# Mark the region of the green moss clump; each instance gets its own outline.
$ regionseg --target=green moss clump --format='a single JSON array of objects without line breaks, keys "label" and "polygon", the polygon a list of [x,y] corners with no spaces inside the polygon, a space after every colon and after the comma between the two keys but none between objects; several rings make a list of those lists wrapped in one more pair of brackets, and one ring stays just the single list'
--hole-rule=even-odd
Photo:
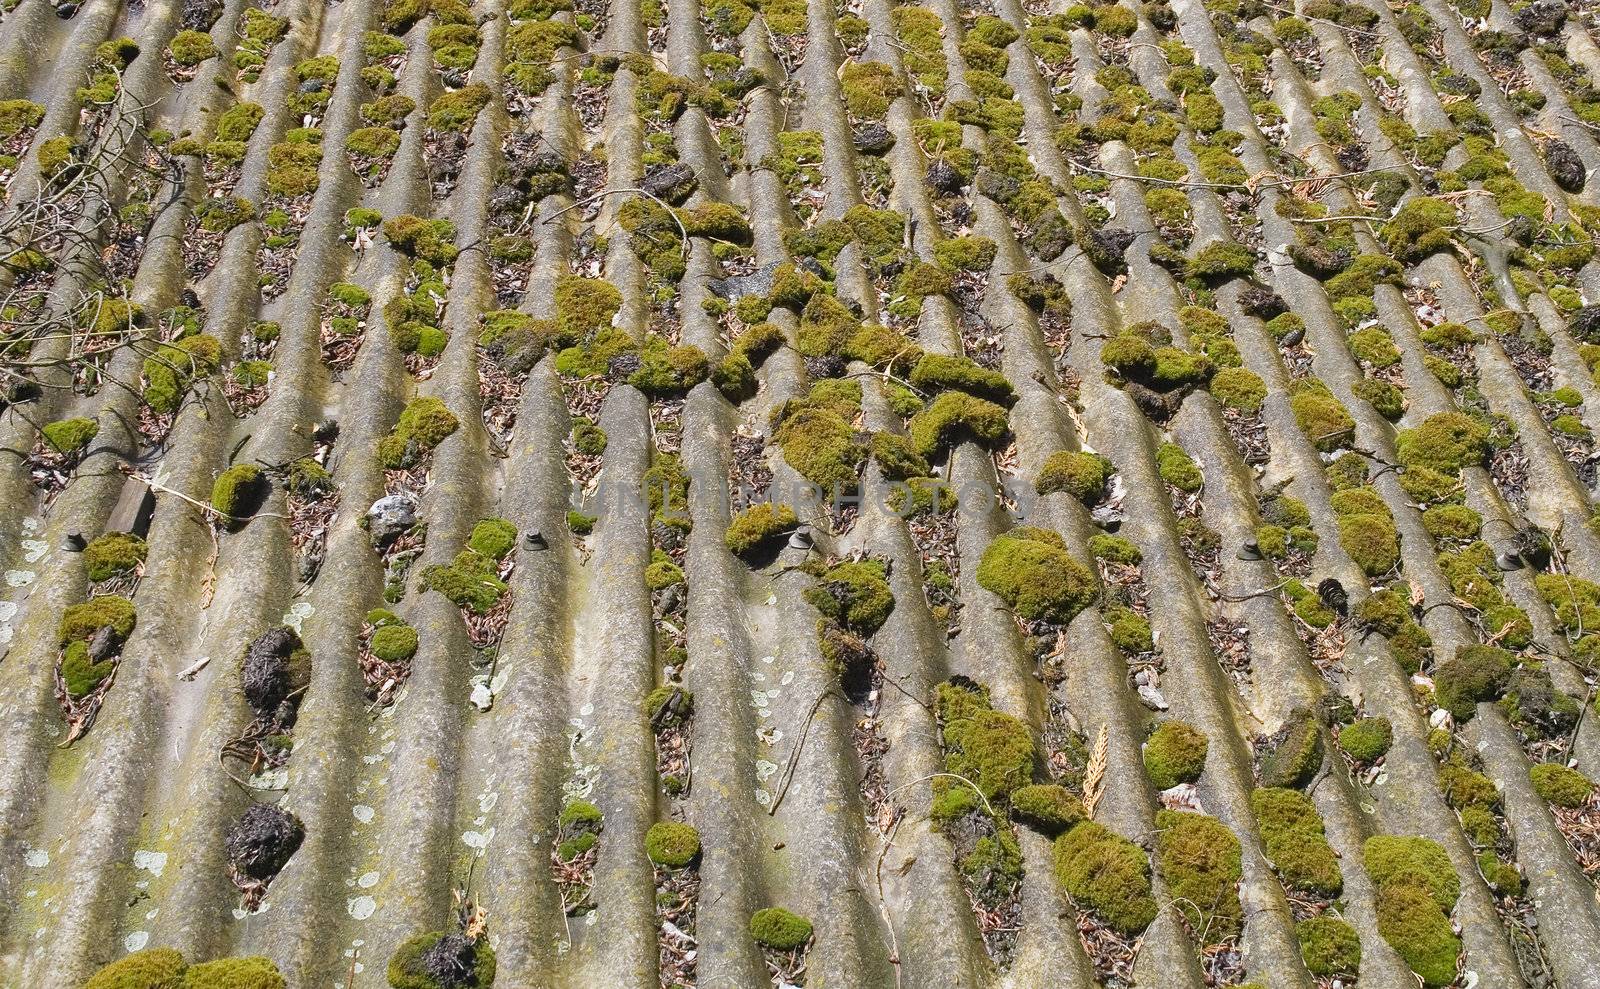
[{"label": "green moss clump", "polygon": [[997,245],[990,238],[968,235],[941,241],[934,246],[935,263],[950,272],[985,272],[990,268],[997,252]]},{"label": "green moss clump", "polygon": [[1482,527],[1482,516],[1474,510],[1464,505],[1443,504],[1430,507],[1423,512],[1422,520],[1425,528],[1434,539],[1443,542],[1463,542],[1476,539]]},{"label": "green moss clump", "polygon": [[211,498],[211,507],[223,517],[223,522],[230,530],[242,527],[259,509],[271,488],[270,481],[259,467],[253,464],[236,464],[221,473],[214,481]]},{"label": "green moss clump", "polygon": [[479,521],[474,527],[468,541],[469,547],[482,555],[498,560],[503,560],[516,545],[517,531],[515,526],[507,520],[499,518],[490,518]]},{"label": "green moss clump", "polygon": [[153,948],[132,953],[99,969],[85,984],[84,989],[177,989],[187,966],[181,954],[172,948]]},{"label": "green moss clump", "polygon": [[96,582],[106,580],[121,574],[131,572],[147,559],[148,547],[145,540],[134,534],[122,532],[107,532],[90,542],[83,553],[87,575],[90,581]]},{"label": "green moss clump", "polygon": [[930,458],[950,449],[962,442],[971,441],[987,446],[995,443],[1008,433],[1009,425],[1005,408],[992,402],[961,392],[944,392],[937,396],[924,410],[913,417],[909,425],[910,435],[919,453]]},{"label": "green moss clump", "polygon": [[430,975],[426,960],[430,951],[447,938],[465,940],[461,935],[440,931],[415,934],[399,946],[389,960],[385,974],[390,989],[485,989],[493,985],[497,967],[495,954],[487,938],[465,943],[469,950],[458,952],[456,960],[470,968],[466,973],[458,973],[459,979],[447,987]]},{"label": "green moss clump", "polygon": [[786,462],[827,496],[855,491],[859,482],[859,471],[869,452],[847,419],[833,408],[819,402],[814,390],[807,404],[785,416],[774,435],[782,450]]},{"label": "green moss clump", "polygon": [[145,381],[142,398],[158,414],[169,414],[177,411],[195,379],[214,373],[220,363],[221,355],[220,344],[215,337],[205,334],[187,336],[173,344],[161,344],[155,353],[145,359],[143,369]]},{"label": "green moss clump", "polygon": [[1124,605],[1109,605],[1102,612],[1102,617],[1113,643],[1126,654],[1137,655],[1153,651],[1154,643],[1152,631],[1148,619]]},{"label": "green moss clump", "polygon": [[1422,890],[1444,911],[1452,908],[1460,892],[1460,882],[1445,850],[1436,842],[1430,839],[1412,836],[1379,835],[1368,839],[1363,847],[1363,864],[1381,894],[1399,886],[1414,886]]},{"label": "green moss clump", "polygon": [[1353,758],[1360,762],[1371,762],[1385,755],[1393,741],[1392,726],[1387,718],[1372,717],[1358,720],[1342,728],[1338,736],[1340,747]]},{"label": "green moss clump", "polygon": [[1042,466],[1035,483],[1036,491],[1042,495],[1058,492],[1065,492],[1087,505],[1094,505],[1104,496],[1107,484],[1116,471],[1110,459],[1097,454],[1075,451],[1061,451],[1049,456]]},{"label": "green moss clump", "polygon": [[1156,862],[1176,906],[1192,931],[1203,932],[1206,943],[1223,942],[1238,934],[1242,927],[1243,913],[1237,890],[1242,874],[1240,843],[1231,830],[1214,818],[1195,813],[1161,810],[1156,814]]},{"label": "green moss clump", "polygon": [[417,651],[419,644],[418,634],[412,626],[401,624],[389,624],[377,629],[371,638],[369,647],[374,656],[387,663],[399,663],[410,659]]},{"label": "green moss clump", "polygon": [[996,538],[984,552],[977,573],[978,584],[1001,597],[1023,618],[1067,624],[1094,599],[1098,589],[1093,574],[1067,552],[1060,537],[1052,531],[1031,527],[1020,527]]},{"label": "green moss clump", "polygon": [[872,436],[870,447],[871,456],[876,461],[886,478],[893,481],[904,481],[914,478],[927,476],[931,469],[926,459],[918,453],[909,438],[888,432],[878,432]]},{"label": "green moss clump", "polygon": [[1029,827],[1047,836],[1054,837],[1070,829],[1087,817],[1082,802],[1062,786],[1054,784],[1030,784],[1018,788],[1010,794],[1011,813],[1014,818]]},{"label": "green moss clump", "polygon": [[1417,197],[1406,202],[1380,230],[1380,237],[1396,259],[1405,262],[1418,261],[1430,255],[1450,248],[1451,230],[1457,219],[1455,207],[1446,201],[1430,197]]},{"label": "green moss clump", "polygon": [[1360,937],[1349,924],[1330,916],[1322,915],[1302,921],[1296,925],[1296,933],[1307,969],[1312,975],[1322,977],[1337,976],[1354,977],[1358,973],[1361,957]]},{"label": "green moss clump", "polygon": [[1307,379],[1295,383],[1291,388],[1291,410],[1300,429],[1320,452],[1330,453],[1350,443],[1354,439],[1355,420],[1324,384],[1314,379]]},{"label": "green moss clump", "polygon": [[1459,721],[1469,720],[1475,713],[1477,702],[1496,700],[1509,684],[1515,657],[1506,650],[1490,646],[1474,645],[1460,648],[1453,658],[1440,664],[1434,672],[1435,700]]},{"label": "green moss clump", "polygon": [[825,616],[863,637],[872,635],[881,627],[893,610],[895,601],[882,564],[871,559],[866,561],[841,563],[827,569],[816,584],[805,592],[805,598]]},{"label": "green moss clump", "polygon": [[1454,982],[1461,941],[1454,933],[1447,912],[1431,899],[1425,890],[1411,884],[1399,883],[1392,888],[1382,890],[1377,902],[1379,931],[1412,970],[1421,976],[1426,986],[1445,986]]},{"label": "green moss clump", "polygon": [[322,158],[322,149],[319,143],[286,141],[273,145],[267,152],[267,180],[269,192],[291,200],[316,193],[320,180],[318,171]]},{"label": "green moss clump", "polygon": [[169,45],[168,53],[175,64],[181,67],[192,68],[209,59],[217,57],[219,50],[209,34],[195,30],[183,30],[174,35]]},{"label": "green moss clump", "polygon": [[262,105],[252,102],[241,102],[232,106],[218,117],[214,137],[216,141],[235,142],[246,142],[250,140],[260,122],[265,117],[265,110]]},{"label": "green moss clump", "polygon": [[798,518],[793,508],[787,505],[763,502],[753,505],[734,516],[726,532],[726,545],[734,555],[747,559],[762,551],[771,549],[775,543],[798,525]]},{"label": "green moss clump", "polygon": [[102,629],[110,629],[118,643],[124,642],[132,632],[136,622],[136,613],[133,603],[126,598],[112,595],[101,595],[64,609],[58,630],[58,645],[66,646],[73,642],[88,642]]},{"label": "green moss clump", "polygon": [[757,911],[752,915],[749,926],[751,935],[758,945],[778,951],[789,951],[802,947],[811,939],[813,931],[812,923],[782,907],[769,907]]},{"label": "green moss clump", "polygon": [[1162,723],[1150,736],[1143,747],[1143,762],[1152,784],[1159,790],[1165,790],[1182,783],[1196,782],[1204,769],[1209,742],[1203,733],[1182,721],[1170,720]]},{"label": "green moss clump", "polygon": [[1166,483],[1185,492],[1199,491],[1205,480],[1201,471],[1183,448],[1174,443],[1166,442],[1157,447],[1156,456],[1158,471],[1162,480]]},{"label": "green moss clump", "polygon": [[381,465],[388,470],[405,470],[416,465],[443,440],[455,432],[459,425],[459,420],[439,398],[419,397],[410,402],[400,416],[393,431],[379,443],[378,458]]},{"label": "green moss clump", "polygon": [[1126,937],[1138,936],[1155,918],[1159,909],[1152,893],[1149,859],[1140,847],[1095,822],[1086,821],[1074,827],[1056,841],[1054,848],[1055,868],[1058,881],[1079,905],[1093,911],[1111,927]]},{"label": "green moss clump", "polygon": [[25,131],[34,129],[41,123],[45,114],[45,106],[25,99],[0,100],[0,138],[11,138]]},{"label": "green moss clump", "polygon": [[98,433],[99,425],[95,419],[76,417],[48,423],[41,430],[41,434],[46,443],[58,453],[68,456],[83,450]]},{"label": "green moss clump", "polygon": [[449,132],[464,133],[471,129],[479,114],[490,102],[493,94],[484,83],[473,83],[442,95],[430,106],[427,118],[427,125],[434,130]]},{"label": "green moss clump", "polygon": [[904,92],[897,76],[889,65],[879,62],[863,62],[847,61],[840,72],[839,80],[843,91],[845,105],[852,117],[862,120],[879,120],[886,116],[891,102]]},{"label": "green moss clump", "polygon": [[1542,763],[1530,768],[1530,778],[1535,792],[1543,799],[1555,806],[1563,808],[1574,808],[1583,806],[1595,789],[1594,783],[1581,772],[1559,764]]},{"label": "green moss clump", "polygon": [[182,989],[284,989],[286,982],[274,963],[261,955],[252,957],[226,958],[193,965],[183,974]]},{"label": "green moss clump", "polygon": [[1338,516],[1341,545],[1354,563],[1369,576],[1379,576],[1387,573],[1398,565],[1400,557],[1399,533],[1394,523],[1387,515],[1369,514],[1353,514]]},{"label": "green moss clump", "polygon": [[1314,716],[1306,709],[1298,709],[1292,713],[1281,733],[1281,737],[1262,759],[1261,778],[1264,785],[1270,787],[1299,788],[1310,782],[1322,765],[1325,747],[1320,726]]},{"label": "green moss clump", "polygon": [[1260,788],[1251,793],[1251,803],[1259,824],[1265,852],[1287,887],[1320,897],[1333,898],[1342,893],[1342,878],[1337,857],[1325,837],[1323,823],[1310,799],[1296,790],[1284,788]]},{"label": "green moss clump", "polygon": [[946,389],[955,389],[1009,407],[1016,399],[1015,389],[1002,373],[985,368],[968,358],[964,357],[925,353],[912,370],[909,381],[914,387],[930,392]]},{"label": "green moss clump", "polygon": [[[454,262],[458,252],[454,244],[457,232],[454,224],[446,219],[427,219],[410,214],[403,214],[384,221],[381,230],[396,250],[411,258],[427,262],[436,267],[445,267]],[[560,302],[560,290],[558,286],[557,295],[558,307]]]},{"label": "green moss clump", "polygon": [[67,693],[74,700],[87,696],[110,676],[115,667],[114,659],[108,658],[98,662],[92,661],[89,654],[88,643],[80,640],[68,644],[60,662],[60,674]]},{"label": "green moss clump", "polygon": [[1127,565],[1138,565],[1142,560],[1142,552],[1135,544],[1123,537],[1107,534],[1097,534],[1089,538],[1088,545],[1089,551],[1095,558],[1113,563]]},{"label": "green moss clump", "polygon": [[590,335],[610,326],[615,315],[620,311],[622,304],[622,293],[610,283],[601,279],[567,274],[559,280],[555,292],[555,306],[557,318],[565,330],[581,337]]},{"label": "green moss clump", "polygon": [[1260,376],[1244,367],[1226,367],[1213,374],[1209,387],[1214,398],[1224,407],[1248,414],[1254,414],[1260,410],[1267,396],[1267,388]]},{"label": "green moss clump", "polygon": [[422,589],[437,591],[458,606],[482,615],[488,613],[509,588],[500,578],[494,559],[469,548],[459,552],[450,564],[436,564],[426,567],[422,574]]},{"label": "green moss clump", "polygon": [[646,853],[653,863],[668,869],[681,869],[689,865],[700,854],[701,842],[697,830],[689,824],[668,821],[655,823],[647,832],[645,838]]},{"label": "green moss clump", "polygon": [[985,707],[965,712],[968,716],[944,719],[942,729],[948,771],[970,780],[988,800],[1000,800],[1030,782],[1036,768],[1037,754],[1032,735],[1025,724],[1010,715]]},{"label": "green moss clump", "polygon": [[1483,464],[1489,453],[1489,431],[1483,424],[1462,412],[1443,412],[1431,416],[1415,428],[1401,431],[1396,438],[1396,447],[1399,463],[1408,468],[1425,468],[1453,476],[1465,467]]},{"label": "green moss clump", "polygon": [[1185,273],[1187,278],[1205,283],[1215,284],[1237,277],[1248,277],[1254,273],[1255,252],[1243,245],[1227,241],[1216,241],[1207,245],[1188,261]]}]

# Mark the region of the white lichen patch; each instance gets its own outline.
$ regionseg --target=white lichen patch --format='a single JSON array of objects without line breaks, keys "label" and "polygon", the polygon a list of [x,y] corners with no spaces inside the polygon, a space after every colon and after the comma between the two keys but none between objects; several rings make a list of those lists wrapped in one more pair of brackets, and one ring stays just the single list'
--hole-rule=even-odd
[{"label": "white lichen patch", "polygon": [[49,544],[41,540],[23,539],[20,546],[24,552],[24,563],[35,563],[42,559],[49,551]]},{"label": "white lichen patch", "polygon": [[6,570],[4,576],[6,585],[13,588],[26,586],[32,583],[36,576],[33,571],[21,570]]},{"label": "white lichen patch", "polygon": [[157,877],[161,876],[168,859],[167,853],[158,851],[136,850],[133,856],[133,863],[136,869],[148,872],[152,875]]},{"label": "white lichen patch", "polygon": [[362,804],[357,804],[352,807],[352,813],[354,818],[361,824],[370,824],[373,820],[375,816],[375,809],[370,806]]},{"label": "white lichen patch", "polygon": [[44,849],[27,848],[25,852],[24,859],[26,865],[32,868],[46,868],[51,860],[48,851]]},{"label": "white lichen patch", "polygon": [[143,950],[149,942],[150,934],[146,931],[133,931],[126,935],[123,942],[125,950],[130,954]]},{"label": "white lichen patch", "polygon": [[363,921],[370,918],[376,912],[376,901],[372,896],[364,895],[356,897],[349,898],[347,902],[347,911],[352,918],[359,921]]},{"label": "white lichen patch", "polygon": [[315,612],[314,606],[305,600],[293,603],[283,617],[282,624],[293,628],[297,634],[302,632],[303,622]]}]

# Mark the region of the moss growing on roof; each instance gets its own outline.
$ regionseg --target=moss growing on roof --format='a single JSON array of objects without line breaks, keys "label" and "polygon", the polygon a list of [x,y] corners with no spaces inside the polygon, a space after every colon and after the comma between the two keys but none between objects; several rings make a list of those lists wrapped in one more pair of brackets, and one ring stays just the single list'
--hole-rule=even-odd
[{"label": "moss growing on roof", "polygon": [[410,402],[400,416],[393,430],[378,445],[378,458],[381,465],[388,470],[405,470],[416,465],[441,442],[456,431],[460,421],[439,398],[419,397]]},{"label": "moss growing on roof", "polygon": [[1350,925],[1334,917],[1322,915],[1299,922],[1296,926],[1296,934],[1307,969],[1312,975],[1320,977],[1343,976],[1351,979],[1358,974],[1361,958],[1361,948],[1358,934]]},{"label": "moss growing on roof", "polygon": [[1530,778],[1535,792],[1543,799],[1557,807],[1574,808],[1582,806],[1594,791],[1595,784],[1583,773],[1565,766],[1551,763],[1542,763],[1531,767]]},{"label": "moss growing on roof", "polygon": [[77,641],[89,642],[101,629],[110,629],[117,643],[125,641],[135,627],[136,615],[133,603],[126,598],[113,595],[100,595],[65,609],[58,627],[58,644],[64,646]]},{"label": "moss growing on roof", "polygon": [[1301,787],[1310,782],[1322,765],[1324,754],[1324,744],[1321,727],[1314,716],[1306,709],[1297,709],[1287,721],[1278,739],[1262,757],[1260,774],[1263,785],[1270,787]]},{"label": "moss growing on roof", "polygon": [[763,502],[753,505],[734,516],[728,528],[725,539],[727,547],[734,555],[748,559],[763,551],[772,549],[784,536],[798,526],[798,518],[793,508],[787,505]]},{"label": "moss growing on roof", "polygon": [[992,402],[959,391],[946,391],[934,398],[925,409],[914,416],[909,425],[910,435],[920,454],[932,458],[968,440],[986,446],[995,443],[1007,434],[1009,426],[1005,408]]},{"label": "moss growing on roof", "polygon": [[1380,230],[1380,237],[1395,258],[1403,262],[1418,261],[1432,254],[1450,249],[1451,229],[1457,220],[1455,207],[1446,201],[1430,197],[1417,197],[1405,203]]},{"label": "moss growing on roof", "polygon": [[148,547],[145,541],[135,534],[122,532],[107,532],[90,542],[83,553],[88,580],[99,582],[132,571],[147,559]]},{"label": "moss growing on roof", "polygon": [[1477,702],[1496,700],[1509,683],[1514,661],[1513,655],[1504,649],[1482,645],[1460,647],[1454,657],[1440,664],[1434,672],[1435,700],[1459,721],[1469,720],[1475,713]]},{"label": "moss growing on roof", "polygon": [[825,496],[853,492],[859,484],[859,471],[868,454],[867,448],[855,429],[836,406],[826,402],[815,385],[812,393],[799,408],[785,414],[773,435],[782,449],[785,461],[805,479],[820,489]]},{"label": "moss growing on roof", "polygon": [[99,425],[96,420],[82,417],[75,417],[48,423],[41,430],[41,434],[46,443],[58,453],[65,455],[77,453],[84,449],[98,433]]},{"label": "moss growing on roof", "polygon": [[99,969],[84,985],[84,989],[179,989],[181,978],[187,967],[181,954],[172,948],[151,948],[132,953]]},{"label": "moss growing on roof", "polygon": [[[454,244],[456,233],[455,225],[446,219],[428,219],[410,214],[403,214],[384,221],[381,229],[395,249],[411,258],[425,261],[437,267],[446,267],[454,261],[458,252]],[[558,286],[557,302],[560,306],[560,291]]]},{"label": "moss growing on roof", "polygon": [[1392,726],[1387,718],[1371,717],[1358,720],[1342,728],[1338,737],[1340,747],[1353,758],[1360,762],[1371,762],[1385,755],[1393,741]]},{"label": "moss growing on roof", "polygon": [[1410,885],[1421,889],[1443,910],[1448,911],[1454,904],[1460,892],[1460,881],[1444,848],[1431,839],[1413,836],[1378,835],[1368,839],[1363,847],[1363,864],[1376,886],[1384,893],[1396,887]]},{"label": "moss growing on roof", "polygon": [[1123,537],[1107,534],[1098,534],[1090,537],[1088,544],[1089,551],[1095,558],[1112,563],[1127,565],[1138,565],[1142,560],[1142,553],[1135,544]]},{"label": "moss growing on roof", "polygon": [[1231,830],[1214,818],[1195,813],[1161,810],[1156,815],[1156,864],[1178,910],[1192,931],[1203,932],[1203,939],[1207,944],[1225,941],[1237,935],[1242,928],[1243,910],[1236,888],[1242,877],[1241,846]]},{"label": "moss growing on roof", "polygon": [[181,67],[192,68],[209,59],[217,57],[219,50],[208,33],[194,30],[183,30],[174,35],[168,47],[168,53],[174,63]]},{"label": "moss growing on roof", "polygon": [[1031,781],[1036,768],[1037,753],[1031,732],[1025,724],[1010,715],[989,709],[971,711],[969,717],[946,720],[942,726],[947,770],[970,780],[991,801],[1003,798]]},{"label": "moss growing on roof", "polygon": [[805,598],[825,616],[861,636],[870,636],[880,628],[894,608],[895,600],[886,578],[884,566],[876,560],[835,564],[819,576],[818,583],[805,591]]},{"label": "moss growing on roof", "polygon": [[666,821],[653,824],[645,835],[645,848],[647,855],[654,864],[669,869],[681,869],[691,864],[700,855],[701,841],[696,829],[686,823]]},{"label": "moss growing on roof", "polygon": [[1159,909],[1152,893],[1149,859],[1140,847],[1095,822],[1086,821],[1072,828],[1055,842],[1054,851],[1056,877],[1078,906],[1091,910],[1124,937],[1138,936],[1155,918]]},{"label": "moss growing on roof", "polygon": [[257,512],[271,489],[271,483],[259,466],[252,464],[236,464],[221,473],[214,481],[211,498],[211,505],[223,518],[223,524],[230,529],[240,528]]},{"label": "moss growing on roof", "polygon": [[507,520],[499,518],[487,518],[476,523],[469,537],[468,546],[473,550],[485,556],[502,561],[515,548],[517,535],[516,527]]},{"label": "moss growing on roof", "polygon": [[1085,819],[1086,813],[1081,801],[1062,786],[1054,784],[1030,784],[1018,788],[1010,794],[1011,815],[1021,823],[1047,836],[1054,837],[1068,830]]},{"label": "moss growing on roof", "polygon": [[910,374],[910,383],[917,388],[930,392],[946,389],[958,390],[1000,404],[1008,406],[1015,401],[1015,391],[1004,375],[999,372],[984,367],[965,357],[924,353]]},{"label": "moss growing on roof", "polygon": [[264,956],[227,958],[196,964],[188,968],[181,984],[182,989],[284,989],[286,982],[274,963]]},{"label": "moss growing on roof", "polygon": [[1214,373],[1208,389],[1219,404],[1226,408],[1249,414],[1259,412],[1267,396],[1267,388],[1260,376],[1244,367],[1225,367]]},{"label": "moss growing on roof", "polygon": [[782,907],[769,907],[756,911],[751,917],[749,927],[752,938],[761,946],[779,951],[789,951],[802,947],[811,939],[813,931],[812,924],[807,920]]},{"label": "moss growing on roof", "polygon": [[221,356],[220,343],[208,334],[187,336],[173,344],[162,344],[143,364],[144,383],[143,398],[156,413],[165,414],[176,412],[195,380],[213,373],[219,365]]},{"label": "moss growing on roof", "polygon": [[413,627],[403,624],[386,624],[376,630],[371,638],[369,647],[374,656],[387,663],[399,663],[410,659],[417,651],[419,644],[418,634]]},{"label": "moss growing on roof", "polygon": [[74,700],[80,699],[92,692],[111,675],[116,666],[113,657],[94,662],[90,657],[88,643],[80,640],[69,643],[61,659],[60,674],[68,696]]},{"label": "moss growing on roof", "polygon": [[864,120],[881,120],[887,113],[891,102],[904,92],[899,79],[889,65],[879,62],[863,62],[847,61],[840,70],[839,79],[843,92],[845,105],[852,117]]},{"label": "moss growing on roof", "polygon": [[1191,783],[1198,780],[1205,766],[1209,741],[1204,734],[1187,723],[1170,719],[1158,726],[1145,743],[1143,749],[1143,762],[1152,784],[1159,790],[1165,790],[1182,783]]},{"label": "moss growing on roof", "polygon": [[1338,517],[1340,543],[1353,562],[1369,576],[1379,576],[1387,573],[1398,565],[1400,556],[1399,534],[1392,519],[1386,514],[1345,514]]},{"label": "moss growing on roof", "polygon": [[468,609],[479,615],[488,613],[509,588],[500,578],[494,559],[468,548],[460,551],[450,564],[432,564],[423,570],[421,585],[424,590],[437,591],[459,607]]},{"label": "moss growing on roof", "polygon": [[1314,379],[1304,379],[1291,386],[1290,406],[1298,426],[1308,439],[1320,452],[1332,452],[1350,443],[1354,439],[1355,421],[1324,384]]},{"label": "moss growing on roof", "polygon": [[1207,245],[1188,261],[1185,272],[1187,278],[1198,282],[1215,284],[1237,277],[1249,277],[1253,272],[1256,252],[1245,246],[1231,241],[1216,241]]},{"label": "moss growing on roof", "polygon": [[1182,491],[1193,492],[1200,490],[1204,482],[1203,474],[1198,466],[1181,447],[1174,443],[1164,442],[1157,447],[1156,459],[1159,475],[1164,482]]},{"label": "moss growing on roof", "polygon": [[909,438],[888,432],[873,433],[870,444],[870,452],[873,459],[878,465],[885,478],[894,481],[903,481],[928,475],[931,469],[926,459],[916,452],[914,445]]},{"label": "moss growing on roof", "polygon": [[1136,655],[1153,651],[1154,643],[1152,631],[1148,621],[1144,616],[1123,605],[1110,605],[1102,610],[1102,619],[1114,644],[1125,653]]},{"label": "moss growing on roof", "polygon": [[1071,557],[1060,537],[1052,531],[1031,527],[1019,527],[996,538],[985,551],[977,572],[978,585],[1000,596],[1023,618],[1065,624],[1091,603],[1098,592],[1096,580],[1088,568]]},{"label": "moss growing on roof", "polygon": [[1091,505],[1097,502],[1104,496],[1107,483],[1115,473],[1115,468],[1110,459],[1097,454],[1077,451],[1060,451],[1048,457],[1041,468],[1035,483],[1036,491],[1041,495],[1059,492],[1066,492],[1086,504]]},{"label": "moss growing on roof", "polygon": [[554,298],[556,316],[563,329],[578,336],[588,336],[612,325],[613,317],[621,310],[622,294],[613,284],[598,278],[590,278],[574,275],[567,275],[558,280]]},{"label": "moss growing on roof", "polygon": [[1461,412],[1443,412],[1431,416],[1415,428],[1401,431],[1396,438],[1396,449],[1400,463],[1408,468],[1425,468],[1449,475],[1457,474],[1462,468],[1483,464],[1489,452],[1489,430],[1480,422]]},{"label": "moss growing on roof", "polygon": [[295,199],[313,194],[317,190],[320,181],[318,171],[322,158],[321,143],[284,141],[274,145],[267,152],[267,188],[273,195],[289,199]]},{"label": "moss growing on roof", "polygon": [[1325,838],[1323,823],[1310,799],[1298,791],[1284,788],[1260,788],[1251,793],[1251,803],[1259,824],[1265,852],[1287,887],[1319,897],[1335,898],[1342,892],[1342,879],[1337,856]]},{"label": "moss growing on roof", "polygon": [[[390,958],[385,973],[390,989],[487,989],[494,984],[497,966],[495,954],[487,938],[469,940],[464,934],[438,931],[415,934],[401,944]],[[439,975],[441,971],[450,973],[443,980]]]}]

